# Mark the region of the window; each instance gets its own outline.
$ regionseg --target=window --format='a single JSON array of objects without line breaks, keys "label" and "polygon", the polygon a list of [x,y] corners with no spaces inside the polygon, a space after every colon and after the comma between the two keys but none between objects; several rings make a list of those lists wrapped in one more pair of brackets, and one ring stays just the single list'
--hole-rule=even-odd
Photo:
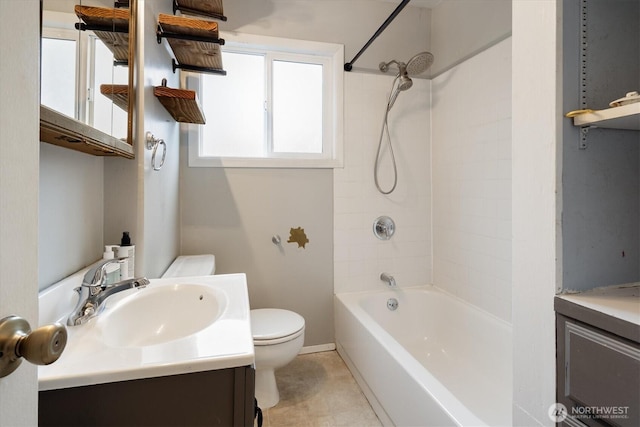
[{"label": "window", "polygon": [[232,39],[224,36],[226,43],[222,50],[222,59],[227,75],[183,73],[183,86],[196,90],[206,119],[206,125],[189,125],[189,166],[231,167],[341,167],[342,157],[342,77],[343,49],[341,45],[258,36],[234,35]]}]

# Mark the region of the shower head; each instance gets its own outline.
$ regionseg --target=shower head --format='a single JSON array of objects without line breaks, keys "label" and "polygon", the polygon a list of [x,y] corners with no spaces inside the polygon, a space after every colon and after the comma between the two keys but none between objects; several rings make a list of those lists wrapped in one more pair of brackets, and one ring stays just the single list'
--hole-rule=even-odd
[{"label": "shower head", "polygon": [[398,73],[394,81],[394,85],[395,89],[390,96],[387,106],[387,111],[390,111],[401,91],[405,91],[411,88],[413,84],[412,79],[408,76],[422,73],[423,72],[432,65],[434,58],[432,54],[428,52],[421,52],[412,57],[407,64],[394,60],[387,62],[381,62],[378,67],[381,71],[386,73],[389,69],[389,65],[394,64],[398,67]]},{"label": "shower head", "polygon": [[387,73],[391,64],[396,64],[399,69],[399,75],[417,75],[427,70],[432,65],[434,58],[430,52],[425,51],[417,54],[410,59],[406,64],[396,60],[392,60],[388,62],[381,62],[379,66],[380,71]]},{"label": "shower head", "polygon": [[406,66],[406,72],[410,75],[416,75],[421,73],[425,71],[432,65],[434,60],[434,56],[429,52],[421,52],[412,57],[408,62]]}]

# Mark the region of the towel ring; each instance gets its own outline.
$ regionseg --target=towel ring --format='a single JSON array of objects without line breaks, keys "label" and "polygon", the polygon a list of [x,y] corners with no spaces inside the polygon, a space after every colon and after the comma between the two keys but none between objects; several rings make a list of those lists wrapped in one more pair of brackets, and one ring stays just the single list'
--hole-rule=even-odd
[{"label": "towel ring", "polygon": [[[151,132],[146,132],[146,148],[152,151],[151,165],[154,171],[159,171],[164,164],[166,156],[167,148],[166,144],[163,139],[155,138]],[[158,148],[161,144],[163,146],[163,150],[161,159],[159,165],[156,165],[156,156]]]}]

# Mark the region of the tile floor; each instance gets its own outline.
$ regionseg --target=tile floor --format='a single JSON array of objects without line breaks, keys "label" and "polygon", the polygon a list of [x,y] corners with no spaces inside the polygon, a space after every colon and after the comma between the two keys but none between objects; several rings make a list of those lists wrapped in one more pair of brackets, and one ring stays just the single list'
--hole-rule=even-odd
[{"label": "tile floor", "polygon": [[274,407],[263,412],[263,427],[295,426],[300,427],[322,426],[375,427],[381,426],[380,422],[348,369],[336,351],[298,355],[290,364],[275,372],[280,394],[280,402]]}]

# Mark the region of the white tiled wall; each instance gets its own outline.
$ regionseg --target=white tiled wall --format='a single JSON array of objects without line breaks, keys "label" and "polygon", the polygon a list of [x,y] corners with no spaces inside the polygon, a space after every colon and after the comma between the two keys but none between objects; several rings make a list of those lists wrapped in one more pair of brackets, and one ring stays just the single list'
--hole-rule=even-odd
[{"label": "white tiled wall", "polygon": [[511,37],[468,60],[434,79],[432,85],[433,253],[433,280],[434,284],[482,308],[507,321],[511,321]]},{"label": "white tiled wall", "polygon": [[[373,177],[373,168],[384,115],[393,77],[381,74],[345,73],[345,164],[343,169],[336,169],[334,175],[334,280],[336,293],[353,291],[383,289],[385,285],[379,278],[381,272],[387,272],[395,277],[399,286],[413,286],[431,283],[431,228],[430,143],[429,80],[414,79],[413,88],[400,94],[389,116],[389,126],[398,168],[398,184],[396,190],[386,197],[376,190]],[[390,241],[377,240],[372,231],[373,221],[382,214],[392,217],[396,224],[396,233]],[[390,189],[392,176],[388,153],[385,149],[382,158],[380,180],[383,189]]]}]

